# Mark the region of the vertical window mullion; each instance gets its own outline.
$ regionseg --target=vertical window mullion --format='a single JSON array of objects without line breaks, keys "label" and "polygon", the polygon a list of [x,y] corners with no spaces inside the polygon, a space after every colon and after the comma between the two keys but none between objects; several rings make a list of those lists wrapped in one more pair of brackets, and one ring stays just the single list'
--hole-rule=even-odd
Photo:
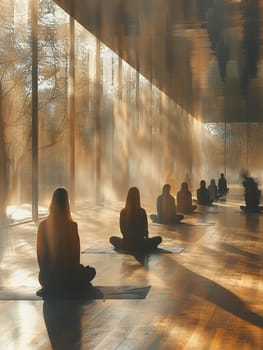
[{"label": "vertical window mullion", "polygon": [[31,12],[32,28],[31,26],[32,40],[31,44],[32,46],[32,218],[36,223],[38,219],[38,170],[39,166],[38,151],[38,0],[31,0]]},{"label": "vertical window mullion", "polygon": [[70,15],[70,46],[69,69],[69,112],[70,134],[70,174],[70,191],[71,203],[74,208],[75,202],[75,37],[74,39],[75,31],[74,18]]}]

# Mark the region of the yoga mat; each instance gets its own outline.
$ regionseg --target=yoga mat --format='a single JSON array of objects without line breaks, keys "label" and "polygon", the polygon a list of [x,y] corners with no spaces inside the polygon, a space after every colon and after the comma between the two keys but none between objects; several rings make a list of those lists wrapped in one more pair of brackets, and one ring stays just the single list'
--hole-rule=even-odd
[{"label": "yoga mat", "polygon": [[[82,251],[83,254],[127,254],[132,255],[132,253],[123,251],[116,250],[112,247],[96,247],[92,248],[88,248]],[[158,248],[148,253],[145,253],[145,255],[152,254],[179,254],[185,249],[182,247],[164,247],[162,248]],[[142,252],[137,252],[142,254],[144,253]]]},{"label": "yoga mat", "polygon": [[157,248],[154,252],[153,250],[152,254],[179,254],[185,249],[182,247],[166,247],[162,248]]},{"label": "yoga mat", "polygon": [[180,223],[185,225],[192,226],[215,226],[215,223],[211,222],[206,222],[208,223],[202,222],[196,222],[184,221],[186,222],[182,222]]},{"label": "yoga mat", "polygon": [[43,300],[81,300],[108,299],[145,299],[151,287],[152,286],[126,286],[93,286],[84,291],[79,295],[72,295],[70,296],[60,295],[49,297],[51,296],[44,296],[42,297],[37,295],[37,290],[34,288],[25,287],[13,288],[12,289],[8,288],[0,287],[0,301],[10,301]]},{"label": "yoga mat", "polygon": [[182,225],[197,226],[213,226],[216,224],[212,222],[205,223],[203,222],[198,222],[184,221],[184,218],[183,220],[177,223],[178,224],[170,225],[165,225],[157,223],[153,223],[152,225],[156,225],[166,227],[171,227],[176,228],[181,227],[178,225]]}]

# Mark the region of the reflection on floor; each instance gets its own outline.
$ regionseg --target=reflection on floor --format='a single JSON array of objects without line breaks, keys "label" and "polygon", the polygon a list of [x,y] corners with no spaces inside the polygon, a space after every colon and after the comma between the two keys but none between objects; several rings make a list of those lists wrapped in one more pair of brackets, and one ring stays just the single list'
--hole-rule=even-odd
[{"label": "reflection on floor", "polygon": [[[70,301],[14,300],[8,301],[0,300],[0,349],[111,349],[262,349],[263,337],[263,272],[262,268],[263,228],[263,215],[255,214],[246,215],[239,210],[240,201],[242,194],[231,191],[226,202],[219,202],[210,208],[201,208],[191,216],[186,216],[183,222],[173,227],[150,224],[150,235],[162,234],[164,240],[163,247],[185,247],[180,254],[154,254],[147,256],[143,263],[126,254],[81,254],[81,263],[96,266],[97,274],[93,285],[108,286],[129,285],[133,286],[152,285],[145,299]],[[0,287],[24,291],[28,288],[37,290],[39,286],[37,278],[38,269],[35,249],[36,227],[32,222],[1,230],[0,243]],[[79,223],[82,250],[92,247],[109,248],[108,239],[112,234],[119,234],[118,222],[120,209],[124,203],[115,203],[109,207],[104,206],[91,208],[73,213],[73,217]],[[154,204],[155,200],[149,201],[142,198],[142,203],[149,215],[155,211]]]}]

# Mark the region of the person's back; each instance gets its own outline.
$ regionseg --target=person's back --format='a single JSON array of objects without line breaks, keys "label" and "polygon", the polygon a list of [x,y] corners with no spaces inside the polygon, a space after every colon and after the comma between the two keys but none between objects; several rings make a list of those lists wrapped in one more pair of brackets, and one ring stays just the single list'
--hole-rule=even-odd
[{"label": "person's back", "polygon": [[228,191],[227,185],[227,181],[226,178],[225,178],[223,173],[222,172],[218,181],[218,194],[220,197],[226,195]]},{"label": "person's back", "polygon": [[121,211],[119,220],[120,228],[123,238],[115,236],[111,236],[109,240],[112,245],[118,250],[122,250],[130,252],[143,251],[147,251],[151,250],[156,249],[158,245],[162,242],[162,238],[159,236],[149,238],[148,229],[148,222],[146,212],[140,205],[140,194],[138,188],[134,187],[131,187],[128,192],[125,207]]},{"label": "person's back", "polygon": [[181,186],[180,192],[179,190],[177,193],[177,211],[181,213],[190,213],[197,207],[192,204],[192,195],[188,188],[188,184],[185,182],[183,182]]},{"label": "person's back", "polygon": [[77,229],[77,224],[74,222],[66,222],[52,223],[51,218],[40,222],[38,233],[38,241],[40,256],[40,280],[46,285],[57,283],[65,283],[76,275],[79,267],[79,239]]},{"label": "person's back", "polygon": [[211,179],[210,183],[208,187],[209,195],[210,200],[214,201],[217,200],[218,196],[218,191],[216,183],[214,179]]},{"label": "person's back", "polygon": [[163,187],[162,195],[158,196],[156,204],[157,208],[157,216],[159,223],[167,225],[172,225],[178,222],[183,219],[183,215],[177,214],[176,211],[175,201],[174,197],[170,194],[170,188],[171,188],[169,184],[165,184]]},{"label": "person's back", "polygon": [[120,229],[124,239],[130,245],[133,241],[135,245],[142,241],[148,234],[148,225],[146,213],[144,209],[142,208],[138,208],[138,210],[128,213],[130,212],[126,209],[128,208],[123,208],[120,213]]},{"label": "person's back", "polygon": [[90,266],[85,267],[80,264],[80,243],[77,224],[72,220],[70,212],[67,191],[62,188],[58,188],[53,194],[48,218],[39,224],[37,235],[37,255],[39,267],[39,281],[45,291],[59,293],[78,291],[80,287],[86,287],[90,285],[90,281],[96,276],[96,270]]},{"label": "person's back", "polygon": [[157,207],[159,207],[158,215],[160,219],[160,222],[166,224],[172,224],[174,221],[174,217],[176,214],[175,202],[174,198],[170,195],[160,195],[157,200],[158,204]]},{"label": "person's back", "polygon": [[201,180],[200,184],[200,188],[197,191],[197,196],[198,204],[200,205],[209,206],[212,202],[212,200],[210,200],[209,190],[206,188],[206,184],[204,180]]},{"label": "person's back", "polygon": [[246,205],[249,210],[255,210],[259,206],[261,193],[258,188],[257,182],[252,178],[248,176],[244,182],[245,192],[245,199]]}]

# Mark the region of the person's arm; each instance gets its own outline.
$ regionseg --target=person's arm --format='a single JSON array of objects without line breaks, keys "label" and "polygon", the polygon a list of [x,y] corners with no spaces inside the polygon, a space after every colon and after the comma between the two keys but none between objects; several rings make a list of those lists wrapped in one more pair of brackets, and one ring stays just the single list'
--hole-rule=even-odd
[{"label": "person's arm", "polygon": [[171,195],[172,205],[173,209],[175,214],[176,214],[176,209],[175,198],[172,196]]},{"label": "person's arm", "polygon": [[189,208],[191,208],[193,203],[192,197],[192,193],[189,191],[187,194],[187,201],[188,203],[187,204]]},{"label": "person's arm", "polygon": [[127,232],[126,222],[125,217],[125,212],[123,208],[120,213],[119,223],[120,227],[120,230],[123,236],[124,237]]},{"label": "person's arm", "polygon": [[162,197],[160,196],[159,195],[156,201],[157,213],[157,214],[160,220],[161,216],[161,203]]},{"label": "person's arm", "polygon": [[44,241],[44,224],[45,223],[41,222],[38,227],[37,236],[37,242],[36,246],[37,250],[37,258],[40,269],[44,266],[45,259],[46,253],[46,247]]},{"label": "person's arm", "polygon": [[148,238],[149,233],[148,232],[148,221],[147,217],[146,212],[143,208],[142,210],[142,225],[144,238]]},{"label": "person's arm", "polygon": [[73,255],[73,266],[74,266],[78,267],[80,263],[80,240],[78,230],[78,226],[76,222],[73,222],[73,239],[72,243]]},{"label": "person's arm", "polygon": [[200,192],[200,189],[198,189],[197,192],[197,200],[199,204],[201,200]]}]

